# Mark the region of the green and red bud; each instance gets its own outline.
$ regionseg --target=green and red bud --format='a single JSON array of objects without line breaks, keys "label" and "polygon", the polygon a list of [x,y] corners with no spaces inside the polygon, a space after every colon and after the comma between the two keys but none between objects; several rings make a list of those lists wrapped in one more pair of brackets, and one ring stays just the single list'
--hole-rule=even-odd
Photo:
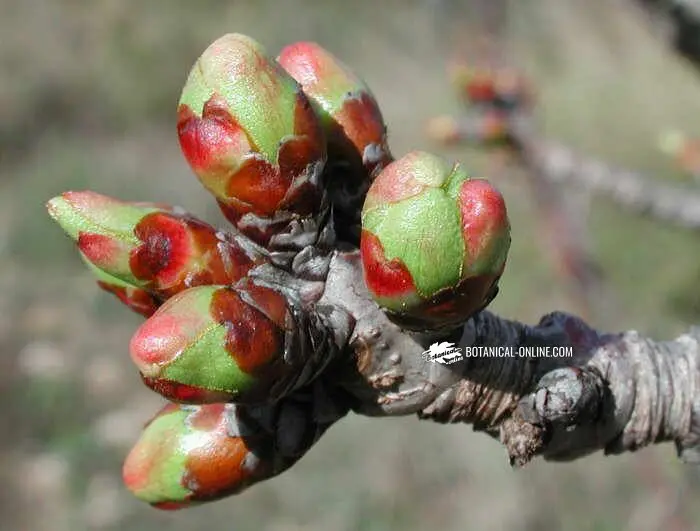
[{"label": "green and red bud", "polygon": [[253,266],[266,258],[263,252],[250,245],[244,247],[232,237],[226,237],[210,226],[188,215],[177,213],[171,208],[163,205],[124,202],[92,192],[68,192],[49,201],[48,208],[51,215],[77,244],[82,256],[97,277],[101,287],[115,294],[130,307],[146,315],[161,301],[185,289],[199,285],[232,283],[244,276]]},{"label": "green and red bud", "polygon": [[278,61],[301,85],[305,93],[315,104],[328,138],[329,150],[329,158],[337,157],[346,163],[353,163],[363,166],[370,177],[389,163],[392,159],[387,142],[386,127],[380,109],[369,87],[347,66],[325,49],[313,42],[299,42],[287,46],[280,53]]},{"label": "green and red bud", "polygon": [[200,406],[183,406],[169,403],[146,426],[139,440],[128,455],[123,468],[123,480],[128,489],[138,498],[158,508],[170,510],[183,508],[199,503],[216,500],[240,492],[251,485],[272,475],[273,467],[268,457],[270,437],[262,432],[257,434],[248,429],[244,438],[238,423],[234,404],[212,404]]},{"label": "green and red bud", "polygon": [[287,46],[280,53],[278,61],[302,86],[304,91],[313,103],[323,125],[328,144],[328,191],[334,210],[336,232],[341,239],[359,245],[360,225],[360,213],[363,199],[372,180],[380,170],[393,160],[387,142],[386,126],[377,102],[367,85],[347,66],[325,49],[313,42],[299,42]]},{"label": "green and red bud", "polygon": [[[203,184],[217,199],[225,215],[247,235],[262,244],[267,243],[277,228],[270,219],[281,210],[300,216],[313,215],[320,208],[322,196],[320,177],[326,160],[325,138],[314,110],[298,83],[271,58],[259,43],[244,35],[228,34],[218,39],[208,47],[193,66],[181,95],[178,110],[178,132],[181,148],[188,162]],[[247,214],[268,223],[241,223],[241,218]]]},{"label": "green and red bud", "polygon": [[376,178],[367,195],[362,215],[361,253],[366,283],[372,296],[396,321],[409,328],[430,328],[454,325],[464,321],[487,305],[496,294],[497,283],[504,269],[510,242],[510,228],[505,203],[500,193],[484,179],[470,179],[461,166],[424,152],[412,152],[390,165]]},{"label": "green and red bud", "polygon": [[186,290],[165,302],[136,332],[131,341],[130,350],[132,359],[137,366],[146,385],[172,401],[185,403],[240,402],[257,402],[269,399],[276,389],[293,379],[300,368],[284,361],[285,336],[288,311],[285,297],[272,289],[255,285],[246,278],[234,287],[222,286],[202,286]]}]

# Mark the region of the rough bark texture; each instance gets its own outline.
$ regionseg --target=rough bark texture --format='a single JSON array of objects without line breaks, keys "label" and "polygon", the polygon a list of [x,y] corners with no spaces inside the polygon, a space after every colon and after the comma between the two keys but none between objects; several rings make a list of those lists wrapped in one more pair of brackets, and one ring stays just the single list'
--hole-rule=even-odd
[{"label": "rough bark texture", "polygon": [[[315,400],[307,402],[320,416],[313,421],[327,427],[349,410],[368,416],[393,416],[412,415],[442,423],[468,423],[502,441],[513,466],[522,466],[539,454],[549,460],[564,461],[576,459],[602,449],[607,454],[616,454],[663,442],[674,442],[683,461],[699,462],[700,420],[700,328],[695,328],[672,341],[656,342],[633,331],[621,333],[599,333],[577,317],[559,312],[545,315],[535,327],[507,320],[484,310],[460,328],[439,334],[404,332],[390,320],[371,299],[365,287],[358,252],[337,252],[333,257],[323,295],[317,300],[318,307],[336,309],[325,317],[326,324],[346,322],[349,314],[355,323],[351,331],[344,325],[347,346],[318,380],[313,383]],[[467,357],[448,366],[426,360],[423,354],[433,342],[448,340],[464,347],[527,347],[573,347],[573,357]]]}]

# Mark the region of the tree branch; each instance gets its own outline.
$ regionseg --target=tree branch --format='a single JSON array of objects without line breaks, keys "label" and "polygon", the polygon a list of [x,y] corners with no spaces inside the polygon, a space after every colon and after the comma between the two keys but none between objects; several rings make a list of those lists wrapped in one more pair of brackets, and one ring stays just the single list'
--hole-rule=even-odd
[{"label": "tree branch", "polygon": [[[598,333],[575,316],[557,312],[545,316],[533,327],[481,312],[461,329],[435,334],[406,333],[390,321],[371,299],[364,286],[358,252],[336,254],[332,261],[326,288],[320,302],[345,309],[357,321],[349,342],[350,351],[346,362],[323,376],[348,392],[351,408],[360,415],[389,416],[416,414],[421,418],[443,423],[469,423],[497,438],[505,445],[512,464],[522,466],[538,454],[549,460],[565,461],[578,458],[599,450],[612,454],[633,451],[650,444],[673,441],[684,461],[700,461],[700,328],[696,328],[672,341],[655,342],[633,331],[617,334]],[[422,354],[436,340],[453,340],[461,347],[512,347],[510,357],[467,357],[448,366],[425,360]],[[518,355],[520,347],[572,347],[573,357],[527,357]]]},{"label": "tree branch", "polygon": [[636,172],[615,167],[599,160],[578,155],[572,150],[562,144],[544,142],[535,144],[536,156],[545,178],[552,182],[566,182],[583,187],[595,193],[606,196],[630,211],[690,229],[700,229],[700,195],[692,189],[655,183]]}]

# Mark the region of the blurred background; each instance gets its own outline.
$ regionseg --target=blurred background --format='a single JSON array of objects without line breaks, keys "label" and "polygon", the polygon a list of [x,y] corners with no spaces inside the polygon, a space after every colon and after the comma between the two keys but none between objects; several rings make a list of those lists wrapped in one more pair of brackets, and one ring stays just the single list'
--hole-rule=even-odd
[{"label": "blurred background", "polygon": [[[548,247],[541,209],[528,178],[518,171],[489,172],[493,156],[476,146],[440,146],[425,135],[425,123],[439,113],[459,113],[461,104],[446,76],[447,59],[456,53],[478,56],[469,38],[485,19],[466,2],[395,0],[353,2],[300,0],[126,2],[119,0],[0,0],[0,309],[0,531],[157,530],[184,531],[204,529],[292,531],[297,530],[607,530],[700,529],[696,472],[681,465],[671,444],[619,457],[594,456],[571,464],[533,463],[520,472],[511,470],[501,446],[466,426],[438,426],[412,418],[375,420],[352,416],[333,427],[304,459],[282,476],[221,502],[174,513],[159,512],[133,499],[121,485],[121,463],[145,423],[162,401],[144,388],[127,355],[129,337],[142,320],[96,287],[73,246],[45,213],[44,202],[62,191],[87,188],[128,200],[155,200],[182,205],[215,224],[223,224],[216,207],[188,169],[177,145],[175,108],[189,68],[210,42],[226,32],[243,32],[260,41],[272,55],[294,40],[316,40],[352,66],[369,83],[385,114],[394,155],[422,148],[462,161],[473,174],[490,176],[505,195],[513,227],[513,244],[500,295],[491,306],[499,315],[533,323],[543,314],[556,309],[580,313],[582,306],[567,274]],[[697,183],[658,147],[659,134],[671,128],[700,136],[700,74],[668,44],[669,28],[629,0],[534,0],[512,3],[499,38],[509,62],[526,72],[537,93],[536,120],[542,134],[614,165],[639,171],[652,179],[700,193]],[[565,194],[578,199],[570,210],[599,281],[594,300],[585,307],[590,324],[609,331],[633,329],[659,339],[673,338],[700,320],[700,234],[627,213],[609,200],[572,189]]]}]

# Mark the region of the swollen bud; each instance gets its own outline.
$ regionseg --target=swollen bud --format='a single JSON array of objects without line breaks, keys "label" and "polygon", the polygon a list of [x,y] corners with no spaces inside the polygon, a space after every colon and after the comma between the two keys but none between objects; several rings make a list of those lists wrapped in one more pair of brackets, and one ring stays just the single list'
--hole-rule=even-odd
[{"label": "swollen bud", "polygon": [[218,39],[207,48],[193,67],[183,89],[178,108],[178,132],[181,148],[188,162],[204,186],[215,196],[228,219],[247,235],[262,244],[266,244],[277,229],[272,217],[280,210],[299,217],[315,214],[321,206],[322,189],[320,180],[326,157],[325,141],[321,127],[310,103],[298,83],[275,62],[255,40],[241,34],[228,34]]},{"label": "swollen bud", "polygon": [[342,238],[348,226],[354,226],[359,231],[359,214],[364,196],[371,181],[377,173],[393,160],[387,142],[386,126],[377,102],[369,87],[347,66],[328,51],[314,42],[299,42],[287,46],[281,52],[277,60],[301,85],[316,109],[328,140],[329,191],[336,214],[336,225]]},{"label": "swollen bud", "polygon": [[368,192],[362,215],[361,255],[367,287],[378,304],[385,309],[391,318],[406,328],[427,329],[460,324],[485,307],[496,295],[498,281],[504,269],[510,242],[510,228],[504,200],[500,193],[485,180],[469,178],[461,166],[424,152],[411,152],[387,167],[376,179]]},{"label": "swollen bud", "polygon": [[286,298],[274,290],[243,281],[241,286],[202,286],[185,290],[167,301],[135,332],[130,345],[131,357],[138,368],[146,385],[170,400],[183,403],[244,402],[260,402],[274,398],[274,390],[293,379],[301,369],[284,361],[284,337],[287,314]]},{"label": "swollen bud", "polygon": [[265,253],[255,246],[218,233],[213,227],[187,214],[177,212],[168,206],[145,203],[129,203],[89,191],[64,193],[48,202],[49,213],[76,243],[83,258],[96,276],[101,287],[115,294],[125,303],[140,313],[149,315],[158,302],[190,287],[206,284],[223,284],[237,281],[255,265],[267,259]]},{"label": "swollen bud", "polygon": [[265,433],[256,434],[251,429],[244,435],[238,423],[235,406],[231,404],[213,404],[201,406],[186,406],[170,404],[162,409],[148,424],[124,463],[123,472],[124,483],[136,497],[161,509],[180,509],[199,503],[216,500],[240,492],[250,485],[270,476],[272,466],[267,457]]},{"label": "swollen bud", "polygon": [[298,42],[285,47],[278,56],[278,61],[301,85],[304,91],[315,104],[328,137],[329,149],[332,154],[352,163],[361,163],[370,176],[392,160],[386,140],[386,127],[380,109],[369,87],[347,66],[325,49],[313,42]]}]

